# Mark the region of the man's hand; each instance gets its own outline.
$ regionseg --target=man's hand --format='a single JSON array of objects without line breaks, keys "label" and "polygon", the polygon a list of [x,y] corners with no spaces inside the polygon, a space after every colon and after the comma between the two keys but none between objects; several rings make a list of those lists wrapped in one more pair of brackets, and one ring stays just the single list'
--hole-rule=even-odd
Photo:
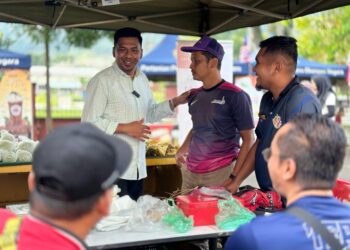
[{"label": "man's hand", "polygon": [[182,104],[187,103],[189,95],[190,95],[190,90],[187,91],[178,96],[173,98],[172,100],[173,106],[173,108],[175,108],[179,105]]},{"label": "man's hand", "polygon": [[148,140],[151,133],[150,128],[150,127],[146,125],[144,125],[144,119],[142,118],[141,120],[135,121],[128,123],[123,124],[119,124],[116,130],[116,133],[122,133],[139,140],[142,141]]},{"label": "man's hand", "polygon": [[228,179],[230,180],[226,180],[224,184],[224,186],[226,189],[227,190],[233,194],[237,192],[239,187],[239,185],[236,181],[232,180]]},{"label": "man's hand", "polygon": [[185,165],[187,156],[188,155],[187,151],[184,150],[180,148],[177,152],[175,156],[176,163],[178,167],[183,167],[181,166]]}]

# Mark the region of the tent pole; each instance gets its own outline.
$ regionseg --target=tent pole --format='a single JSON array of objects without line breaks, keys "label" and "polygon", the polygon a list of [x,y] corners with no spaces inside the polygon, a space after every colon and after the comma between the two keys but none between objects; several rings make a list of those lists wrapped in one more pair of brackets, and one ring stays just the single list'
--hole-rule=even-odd
[{"label": "tent pole", "polygon": [[49,70],[50,62],[49,48],[50,32],[51,32],[50,29],[46,29],[45,32],[45,54],[46,74],[46,130],[47,134],[52,131],[52,124],[51,105],[50,84],[50,74]]}]

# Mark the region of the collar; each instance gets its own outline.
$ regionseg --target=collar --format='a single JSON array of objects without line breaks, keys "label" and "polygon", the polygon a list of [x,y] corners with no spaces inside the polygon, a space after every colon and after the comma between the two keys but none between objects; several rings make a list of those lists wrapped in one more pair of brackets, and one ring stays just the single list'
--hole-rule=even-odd
[{"label": "collar", "polygon": [[78,236],[71,232],[63,228],[52,223],[45,218],[41,216],[30,214],[28,214],[27,217],[30,220],[43,224],[47,224],[52,227],[52,229],[56,231],[59,234],[73,242],[82,250],[86,250],[89,249],[85,242],[81,240]]},{"label": "collar", "polygon": [[291,81],[280,94],[278,98],[279,99],[284,96],[295,86],[299,85],[300,83],[299,84],[299,80],[296,75]]},{"label": "collar", "polygon": [[[127,77],[131,78],[130,76],[120,69],[116,62],[113,62],[112,67],[118,74],[124,76],[122,77]],[[141,74],[141,70],[140,72],[139,68],[136,68],[136,72],[135,75],[134,79],[135,78],[139,76]]]},{"label": "collar", "polygon": [[224,78],[223,80],[222,78],[221,81],[216,84],[212,87],[208,89],[207,89],[202,86],[202,89],[205,91],[210,91],[215,89],[221,85],[221,84],[225,82]]}]

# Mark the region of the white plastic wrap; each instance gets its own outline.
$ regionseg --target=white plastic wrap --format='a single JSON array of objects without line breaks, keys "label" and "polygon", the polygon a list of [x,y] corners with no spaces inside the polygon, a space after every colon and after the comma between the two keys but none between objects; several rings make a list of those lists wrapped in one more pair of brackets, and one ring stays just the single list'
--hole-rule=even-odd
[{"label": "white plastic wrap", "polygon": [[32,154],[29,152],[24,150],[20,150],[20,149],[16,151],[16,161],[19,162],[31,162],[32,160]]},{"label": "white plastic wrap", "polygon": [[16,148],[18,152],[18,150],[21,150],[27,151],[32,154],[37,143],[31,140],[24,140],[19,142],[18,143]]},{"label": "white plastic wrap", "polygon": [[6,130],[1,130],[0,135],[0,140],[15,141],[15,136],[11,134]]},{"label": "white plastic wrap", "polygon": [[110,211],[110,215],[102,219],[96,226],[96,230],[101,231],[110,231],[118,229],[123,226],[126,225],[131,215],[133,210],[136,206],[136,202],[133,200],[128,196],[124,196],[120,198],[117,197],[113,198],[111,207]]},{"label": "white plastic wrap", "polygon": [[12,151],[2,150],[0,150],[1,151],[2,161],[2,162],[7,163],[15,163],[16,161],[16,153]]},{"label": "white plastic wrap", "polygon": [[0,139],[0,150],[9,151],[13,151],[16,145],[16,142],[15,141],[11,141],[2,139]]},{"label": "white plastic wrap", "polygon": [[140,197],[137,201],[136,207],[132,212],[132,214],[127,224],[125,229],[128,231],[134,231],[143,232],[158,231],[163,229],[161,219],[167,212],[169,208],[167,202],[151,196],[149,195],[145,195]]}]

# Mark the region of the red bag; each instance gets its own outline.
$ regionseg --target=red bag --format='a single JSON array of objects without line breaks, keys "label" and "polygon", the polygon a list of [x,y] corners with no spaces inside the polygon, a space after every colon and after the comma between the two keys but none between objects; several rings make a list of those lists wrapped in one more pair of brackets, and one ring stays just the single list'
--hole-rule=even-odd
[{"label": "red bag", "polygon": [[263,191],[259,189],[255,188],[251,186],[245,186],[241,188],[240,188],[238,192],[234,195],[233,196],[241,202],[243,206],[252,211],[254,211],[258,209],[261,210],[268,211],[272,211],[281,210],[283,206],[282,202],[281,197],[277,192],[273,191]]}]

